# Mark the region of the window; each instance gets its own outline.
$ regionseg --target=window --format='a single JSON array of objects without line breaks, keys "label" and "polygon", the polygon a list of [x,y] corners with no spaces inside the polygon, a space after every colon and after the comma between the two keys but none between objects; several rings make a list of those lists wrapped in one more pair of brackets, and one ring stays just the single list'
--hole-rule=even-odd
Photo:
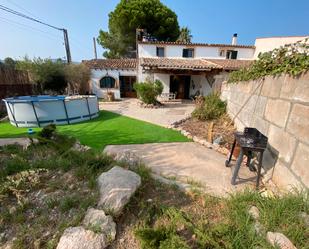
[{"label": "window", "polygon": [[115,79],[109,76],[107,76],[103,77],[100,81],[100,88],[115,88]]},{"label": "window", "polygon": [[238,51],[232,50],[227,50],[226,55],[226,59],[237,59],[237,57]]},{"label": "window", "polygon": [[164,57],[164,47],[157,47],[156,53],[158,57]]},{"label": "window", "polygon": [[225,57],[225,50],[223,49],[222,48],[219,52],[219,56],[221,57]]},{"label": "window", "polygon": [[193,58],[194,56],[194,49],[183,49],[183,57],[186,58]]}]

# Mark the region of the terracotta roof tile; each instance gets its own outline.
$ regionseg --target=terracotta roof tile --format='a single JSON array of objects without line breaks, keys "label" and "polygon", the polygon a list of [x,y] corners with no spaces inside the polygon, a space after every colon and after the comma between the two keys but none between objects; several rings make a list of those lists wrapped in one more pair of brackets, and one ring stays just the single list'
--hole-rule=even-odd
[{"label": "terracotta roof tile", "polygon": [[196,43],[178,42],[158,41],[140,41],[139,44],[150,44],[167,45],[177,45],[194,46],[198,46],[215,47],[223,47],[240,48],[255,48],[255,46],[253,45],[241,45],[223,44],[218,44],[200,43]]},{"label": "terracotta roof tile", "polygon": [[184,70],[182,69],[193,70],[203,70],[216,69],[220,69],[223,67],[221,66],[203,59],[183,59],[177,58],[179,59],[165,58],[141,58],[141,66],[146,67],[154,67],[160,69],[177,69]]},{"label": "terracotta roof tile", "polygon": [[100,59],[84,60],[81,62],[90,68],[93,69],[106,69],[104,68],[113,69],[136,69],[136,65],[137,60],[135,59],[129,59],[125,58],[127,59]]},{"label": "terracotta roof tile", "polygon": [[247,67],[254,61],[250,60],[244,60],[226,59],[207,59],[207,61],[214,63],[220,66],[224,69],[229,70],[234,70],[242,68]]}]

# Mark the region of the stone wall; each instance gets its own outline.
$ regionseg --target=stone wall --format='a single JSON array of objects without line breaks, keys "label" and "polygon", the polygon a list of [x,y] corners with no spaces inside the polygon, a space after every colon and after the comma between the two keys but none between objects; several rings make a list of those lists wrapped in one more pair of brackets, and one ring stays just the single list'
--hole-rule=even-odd
[{"label": "stone wall", "polygon": [[238,130],[243,130],[244,126],[251,127],[255,127],[268,137],[269,141],[268,149],[265,153],[263,162],[263,166],[266,172],[265,176],[266,180],[272,178],[273,182],[282,188],[291,188],[292,186],[309,187],[309,71],[299,77],[295,78],[287,75],[283,75],[279,77],[273,77],[269,76],[262,80],[258,80],[231,84],[224,83],[221,90],[221,98],[227,101],[227,107],[229,115],[233,118],[236,126]]}]

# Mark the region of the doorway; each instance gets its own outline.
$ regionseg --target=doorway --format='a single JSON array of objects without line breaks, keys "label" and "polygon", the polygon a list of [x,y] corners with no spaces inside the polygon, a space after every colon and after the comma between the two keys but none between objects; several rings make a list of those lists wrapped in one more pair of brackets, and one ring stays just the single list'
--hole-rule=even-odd
[{"label": "doorway", "polygon": [[133,87],[133,85],[136,81],[136,77],[134,76],[119,76],[120,86],[120,92],[122,99],[123,97],[128,98],[136,98],[137,96],[137,95]]},{"label": "doorway", "polygon": [[190,84],[191,80],[191,76],[189,75],[171,75],[170,78],[170,93],[176,93],[176,98],[179,99],[189,99]]}]

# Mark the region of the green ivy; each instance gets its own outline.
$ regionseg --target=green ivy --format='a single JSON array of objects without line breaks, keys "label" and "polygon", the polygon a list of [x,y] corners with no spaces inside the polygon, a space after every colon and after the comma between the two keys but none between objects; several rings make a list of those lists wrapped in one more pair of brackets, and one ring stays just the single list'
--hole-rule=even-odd
[{"label": "green ivy", "polygon": [[228,82],[233,83],[233,82],[253,80],[257,79],[262,78],[267,75],[278,76],[284,73],[292,76],[296,76],[300,74],[309,70],[309,49],[308,38],[301,42],[297,42],[293,44],[289,44],[273,50],[272,51],[259,54],[258,59],[252,63],[249,67],[241,69],[237,71],[232,72],[229,76]]}]

